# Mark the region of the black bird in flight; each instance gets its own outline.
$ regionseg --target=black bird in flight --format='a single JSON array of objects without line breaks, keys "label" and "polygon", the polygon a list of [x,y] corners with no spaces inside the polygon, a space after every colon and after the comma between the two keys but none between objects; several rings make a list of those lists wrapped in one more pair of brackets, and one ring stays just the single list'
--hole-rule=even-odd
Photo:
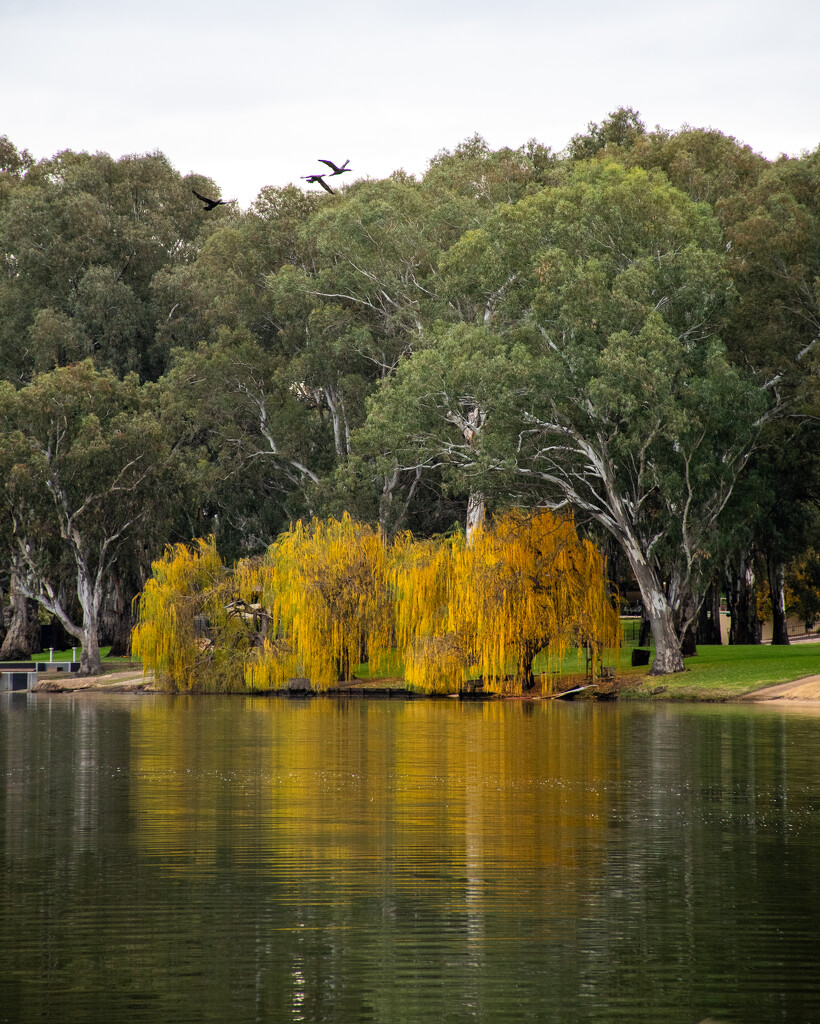
[{"label": "black bird in flight", "polygon": [[325,163],[334,172],[329,176],[335,176],[343,173],[353,171],[346,166],[349,162],[349,159],[344,162],[341,167],[337,167],[332,161],[319,158],[319,162]]},{"label": "black bird in flight", "polygon": [[310,183],[318,183],[324,189],[331,194],[335,194],[335,190],[330,187],[324,180],[324,174],[312,174],[307,176],[302,176],[304,180],[306,180]]},{"label": "black bird in flight", "polygon": [[194,195],[205,204],[204,211],[207,212],[212,210],[219,205],[227,205],[229,201],[211,199],[202,195],[195,190],[191,189]]}]

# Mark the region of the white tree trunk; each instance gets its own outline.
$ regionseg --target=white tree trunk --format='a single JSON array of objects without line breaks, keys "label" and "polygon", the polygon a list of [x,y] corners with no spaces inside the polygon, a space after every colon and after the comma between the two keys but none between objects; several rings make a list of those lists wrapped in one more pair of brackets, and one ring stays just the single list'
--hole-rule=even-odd
[{"label": "white tree trunk", "polygon": [[467,545],[471,546],[477,532],[483,529],[486,517],[485,495],[479,491],[472,491],[469,496],[467,509],[466,524],[466,535]]},{"label": "white tree trunk", "polygon": [[[102,668],[99,650],[99,612],[102,598],[101,573],[94,580],[84,559],[79,557],[78,548],[74,547],[74,551],[77,567],[77,595],[83,614],[83,623],[80,627],[73,622],[66,611],[60,598],[47,579],[32,573],[31,577],[20,583],[20,591],[31,599],[37,601],[60,620],[68,633],[79,641],[81,648],[80,675],[97,674]],[[25,553],[26,544],[23,539],[20,546]],[[33,570],[33,565],[29,562],[29,572]]]},{"label": "white tree trunk", "polygon": [[413,478],[407,491],[406,497],[400,503],[395,501],[395,497],[401,478],[401,468],[396,464],[392,470],[384,475],[384,483],[379,503],[379,524],[385,536],[392,536],[398,531],[404,520],[411,502],[421,479],[422,470],[420,466],[415,468]]},{"label": "white tree trunk", "polygon": [[783,561],[771,555],[767,561],[773,621],[772,640],[772,645],[790,645],[788,633],[785,600],[785,567]]},{"label": "white tree trunk", "polygon": [[324,390],[326,403],[330,412],[333,428],[335,449],[338,457],[344,461],[350,454],[350,432],[346,417],[343,396],[328,385]]},{"label": "white tree trunk", "polygon": [[657,577],[657,573],[647,562],[637,545],[630,543],[625,543],[624,548],[639,587],[644,607],[649,620],[655,646],[655,655],[649,675],[660,675],[685,671],[681,647],[675,627],[674,612],[667,599],[661,582]]},{"label": "white tree trunk", "polygon": [[81,630],[81,637],[82,648],[81,653],[80,674],[84,675],[97,673],[102,669],[99,648],[99,614],[102,596],[101,589],[98,583],[93,582],[87,570],[81,570],[78,574],[78,596],[83,612],[83,624]]}]

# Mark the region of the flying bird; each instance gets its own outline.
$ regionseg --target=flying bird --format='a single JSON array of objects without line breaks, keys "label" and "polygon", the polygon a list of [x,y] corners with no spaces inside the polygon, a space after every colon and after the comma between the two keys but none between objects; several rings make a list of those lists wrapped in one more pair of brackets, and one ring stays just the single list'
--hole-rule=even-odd
[{"label": "flying bird", "polygon": [[191,189],[194,195],[205,204],[204,211],[207,212],[212,210],[219,205],[227,205],[228,201],[211,199],[202,195],[195,190]]},{"label": "flying bird", "polygon": [[335,176],[343,173],[353,171],[346,166],[349,162],[349,159],[344,162],[341,167],[337,167],[332,161],[319,158],[319,162],[325,163],[333,172],[331,176]]},{"label": "flying bird", "polygon": [[335,194],[335,190],[330,187],[324,180],[324,174],[312,174],[307,176],[302,176],[304,180],[306,180],[310,183],[318,183],[324,189],[331,194]]}]

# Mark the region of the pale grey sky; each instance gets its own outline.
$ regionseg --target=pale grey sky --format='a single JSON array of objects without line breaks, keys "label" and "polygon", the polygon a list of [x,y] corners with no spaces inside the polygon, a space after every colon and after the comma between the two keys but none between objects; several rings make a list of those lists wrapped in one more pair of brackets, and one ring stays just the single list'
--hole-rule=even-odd
[{"label": "pale grey sky", "polygon": [[560,0],[422,0],[401,5],[358,0],[293,5],[282,0],[182,3],[177,0],[113,3],[109,0],[0,0],[3,67],[0,76],[0,132],[39,159],[66,148],[122,154],[162,150],[180,172],[196,171],[214,178],[224,195],[247,206],[264,185],[285,185],[319,169],[318,157],[350,162],[355,177],[383,177],[398,168],[420,174],[431,157],[478,131],[493,146],[519,146],[531,137],[560,150],[576,132],[622,105],[638,109],[647,125],[712,127],[732,135],[770,158],[820,145],[820,0],[693,0],[687,5],[659,0]]}]

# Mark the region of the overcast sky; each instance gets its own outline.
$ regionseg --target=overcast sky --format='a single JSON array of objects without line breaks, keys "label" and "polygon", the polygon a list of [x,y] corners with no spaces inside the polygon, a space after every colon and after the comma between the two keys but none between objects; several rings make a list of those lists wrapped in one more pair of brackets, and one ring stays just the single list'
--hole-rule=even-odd
[{"label": "overcast sky", "polygon": [[645,0],[469,0],[425,0],[286,3],[281,0],[208,0],[194,5],[173,0],[0,0],[0,132],[39,159],[67,148],[120,155],[161,150],[181,173],[195,171],[213,178],[224,196],[247,206],[264,185],[284,185],[321,168],[316,159],[349,160],[355,177],[382,177],[399,168],[421,174],[432,156],[478,131],[495,148],[536,139],[560,151],[575,133],[622,105],[638,109],[648,127],[712,126],[769,157],[816,148],[820,141],[820,0],[692,0],[687,4]]}]

